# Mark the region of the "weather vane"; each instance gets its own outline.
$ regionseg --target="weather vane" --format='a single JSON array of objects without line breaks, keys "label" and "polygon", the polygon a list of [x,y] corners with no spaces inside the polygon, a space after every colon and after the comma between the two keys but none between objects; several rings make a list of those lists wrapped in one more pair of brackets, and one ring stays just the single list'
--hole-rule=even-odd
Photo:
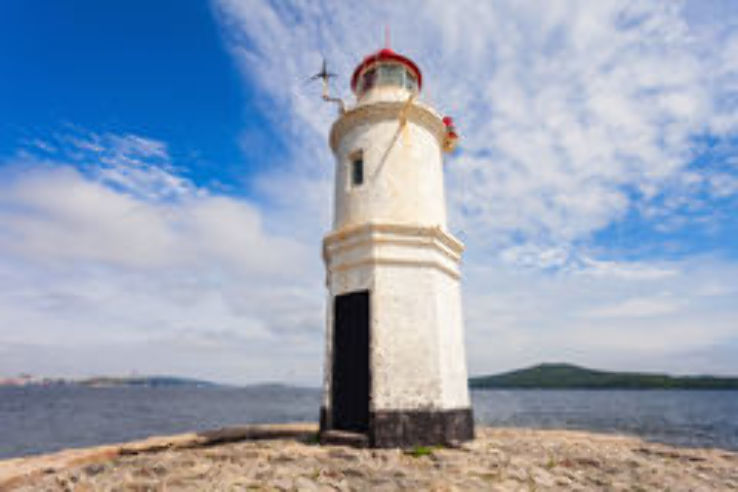
[{"label": "weather vane", "polygon": [[336,97],[332,97],[329,92],[329,79],[337,77],[337,75],[328,71],[325,57],[323,57],[322,66],[320,71],[308,79],[307,82],[311,82],[320,79],[322,82],[322,97],[324,101],[336,103],[339,108],[339,113],[342,114],[345,112],[345,105],[342,99]]}]

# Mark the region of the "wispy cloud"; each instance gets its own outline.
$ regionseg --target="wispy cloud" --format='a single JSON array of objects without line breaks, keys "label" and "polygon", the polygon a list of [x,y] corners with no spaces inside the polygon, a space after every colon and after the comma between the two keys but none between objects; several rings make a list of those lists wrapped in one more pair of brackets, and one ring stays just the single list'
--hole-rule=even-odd
[{"label": "wispy cloud", "polygon": [[709,352],[736,346],[738,312],[733,277],[738,274],[738,265],[716,258],[701,257],[688,260],[653,262],[646,264],[619,263],[595,264],[567,272],[550,272],[501,262],[467,265],[464,285],[466,322],[470,371],[477,374],[550,360],[569,360],[595,367],[665,370],[676,372],[736,372],[736,366],[724,357],[709,359]]},{"label": "wispy cloud", "polygon": [[636,318],[661,316],[673,313],[678,311],[680,307],[680,303],[670,299],[669,298],[638,298],[628,299],[613,305],[608,305],[591,308],[582,312],[581,316],[588,318]]},{"label": "wispy cloud", "polygon": [[[23,152],[3,168],[0,189],[0,344],[12,352],[0,364],[0,373],[18,370],[19,353],[26,353],[24,364],[36,365],[38,354],[53,346],[89,357],[98,350],[112,350],[107,362],[75,364],[58,355],[51,359],[59,362],[54,372],[78,374],[107,371],[124,363],[112,358],[129,357],[130,369],[166,371],[166,360],[174,361],[198,347],[208,346],[209,360],[203,367],[190,367],[185,373],[203,372],[218,380],[258,380],[279,375],[279,369],[274,375],[232,370],[252,364],[239,359],[264,356],[264,345],[275,358],[291,344],[313,346],[316,354],[320,345],[322,297],[314,295],[322,287],[317,248],[265,230],[261,211],[250,202],[210,193],[175,172],[164,143],[135,135],[89,135],[59,138],[69,145],[54,160]],[[162,354],[156,363],[146,357],[130,357],[134,352]],[[117,355],[112,348],[118,344],[125,348]]]},{"label": "wispy cloud", "polygon": [[[719,139],[734,135],[738,126],[735,95],[738,76],[729,57],[738,40],[738,30],[724,30],[724,18],[693,25],[684,4],[676,2],[600,2],[596,4],[560,1],[541,6],[516,2],[475,3],[413,2],[398,4],[288,4],[226,0],[215,2],[231,49],[248,79],[257,82],[274,106],[271,112],[303,165],[322,177],[331,163],[323,142],[333,114],[302,82],[324,53],[344,77],[337,89],[346,96],[347,78],[359,57],[379,47],[380,25],[393,25],[393,46],[415,58],[426,72],[426,98],[447,112],[457,115],[463,136],[461,153],[448,166],[452,226],[476,249],[498,248],[519,241],[557,247],[588,239],[593,232],[626,217],[627,211],[659,207],[678,214],[678,205],[662,198],[673,194],[696,200],[688,188],[674,187],[687,173],[701,175],[704,171],[689,168],[696,155],[693,138],[706,135]],[[718,178],[721,185],[700,190],[718,196],[733,195],[734,170]]]}]

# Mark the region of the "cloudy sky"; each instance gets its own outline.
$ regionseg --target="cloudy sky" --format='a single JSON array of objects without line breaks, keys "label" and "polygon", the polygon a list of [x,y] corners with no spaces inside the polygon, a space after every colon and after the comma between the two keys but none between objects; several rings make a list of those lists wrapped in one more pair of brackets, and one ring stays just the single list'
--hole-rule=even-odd
[{"label": "cloudy sky", "polygon": [[738,374],[738,5],[731,1],[520,1],[294,2],[243,0],[185,1],[5,0],[0,7],[0,375],[176,374],[236,383],[279,381],[317,386],[320,382],[325,294],[319,241],[330,226],[333,163],[326,138],[336,110],[319,100],[320,87],[303,84],[325,55],[338,75],[333,90],[350,101],[349,76],[362,57],[382,47],[384,26],[390,25],[392,47],[414,59],[424,72],[424,100],[456,119],[463,141],[445,165],[451,231],[466,243],[463,279],[469,373],[495,372],[544,361],[565,361],[606,369]]}]

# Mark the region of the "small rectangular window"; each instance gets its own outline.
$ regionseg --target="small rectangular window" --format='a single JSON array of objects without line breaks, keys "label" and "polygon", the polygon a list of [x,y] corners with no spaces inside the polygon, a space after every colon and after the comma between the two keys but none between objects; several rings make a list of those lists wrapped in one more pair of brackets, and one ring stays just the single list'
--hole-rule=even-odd
[{"label": "small rectangular window", "polygon": [[358,186],[362,184],[364,177],[363,160],[363,156],[361,152],[358,152],[351,156],[351,182],[353,186]]}]

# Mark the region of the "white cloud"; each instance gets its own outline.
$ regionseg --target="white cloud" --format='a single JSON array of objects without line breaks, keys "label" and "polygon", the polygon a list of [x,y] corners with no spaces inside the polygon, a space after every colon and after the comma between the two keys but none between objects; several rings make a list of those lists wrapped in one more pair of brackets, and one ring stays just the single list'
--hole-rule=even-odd
[{"label": "white cloud", "polygon": [[669,299],[659,298],[633,298],[618,303],[614,305],[608,305],[591,308],[582,312],[581,316],[588,318],[613,318],[652,317],[670,314],[678,311],[680,307],[680,303]]},{"label": "white cloud", "polygon": [[469,367],[472,374],[488,373],[546,361],[569,361],[596,367],[616,369],[669,371],[680,373],[699,372],[736,373],[735,363],[726,358],[709,356],[736,346],[738,335],[738,311],[734,278],[738,273],[738,265],[718,258],[701,257],[689,260],[664,261],[647,265],[609,264],[592,275],[576,269],[548,273],[503,262],[469,265],[465,267],[464,291]]},{"label": "white cloud", "polygon": [[[201,264],[207,266],[218,265],[227,271],[236,268],[254,274],[272,275],[290,271],[304,264],[305,247],[291,238],[267,235],[262,226],[260,212],[247,202],[224,197],[193,194],[176,201],[150,201],[107,187],[106,175],[102,173],[100,181],[86,178],[72,167],[26,172],[1,184],[0,205],[5,205],[5,210],[0,211],[0,226],[4,232],[0,237],[0,248],[15,255],[41,261],[96,261],[116,266],[144,268],[184,268]],[[166,172],[158,169],[155,174]]]},{"label": "white cloud", "polygon": [[583,260],[583,266],[575,272],[579,275],[618,278],[637,281],[640,280],[647,280],[662,279],[675,276],[679,273],[674,267],[667,264],[663,265],[653,265],[640,262],[620,262],[596,260],[589,258]]},{"label": "white cloud", "polygon": [[[249,201],[208,193],[176,173],[162,143],[138,137],[109,135],[88,146],[93,137],[73,142],[73,153],[83,149],[93,154],[76,155],[73,165],[21,155],[4,168],[0,188],[0,344],[11,353],[0,362],[0,372],[37,371],[42,365],[55,374],[77,375],[106,372],[126,364],[143,372],[168,372],[166,359],[182,369],[183,353],[202,353],[202,358],[185,369],[183,374],[206,375],[217,380],[256,381],[281,377],[308,383],[303,373],[272,367],[273,373],[258,373],[248,368],[262,367],[286,353],[294,354],[296,366],[309,365],[314,375],[319,369],[318,361],[289,346],[312,347],[313,356],[318,353],[322,331],[322,275],[318,247],[265,230],[262,211]],[[37,356],[53,348],[81,356],[83,362],[59,355],[41,365]],[[122,182],[110,179],[110,168],[126,176],[133,169],[140,179]],[[110,354],[106,360],[93,355],[100,349]],[[112,157],[96,166],[99,156]],[[150,360],[152,352],[164,359]]]}]

